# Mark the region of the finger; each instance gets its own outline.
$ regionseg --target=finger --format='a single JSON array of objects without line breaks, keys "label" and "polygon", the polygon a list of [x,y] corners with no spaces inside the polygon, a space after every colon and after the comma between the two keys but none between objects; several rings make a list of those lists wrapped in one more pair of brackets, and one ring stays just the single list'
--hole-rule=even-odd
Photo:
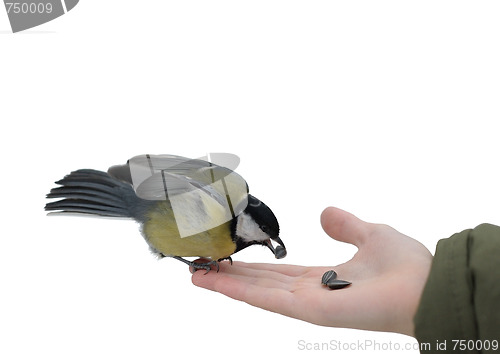
[{"label": "finger", "polygon": [[244,266],[239,262],[234,262],[233,266],[229,266],[224,269],[224,273],[233,276],[244,276],[250,278],[270,279],[271,280],[284,283],[289,283],[292,281],[293,277],[287,275],[276,271],[271,268],[269,269],[260,269],[249,267]]},{"label": "finger", "polygon": [[215,272],[211,272],[208,274],[201,272],[197,272],[193,274],[192,279],[193,284],[202,287],[212,290],[214,290],[214,284],[221,278],[226,277],[230,277],[247,283],[256,285],[267,288],[277,288],[291,290],[294,282],[292,277],[287,276],[280,273],[264,270],[258,270],[241,267],[234,263],[233,266],[227,265],[221,266],[221,270],[219,273]]},{"label": "finger", "polygon": [[304,275],[310,268],[302,266],[282,264],[262,263],[247,263],[238,261],[233,263],[241,268],[259,270],[263,270],[270,271],[293,277],[300,276]]},{"label": "finger", "polygon": [[[235,261],[231,264],[227,262],[219,262],[219,270],[227,274],[238,274],[252,276],[258,276],[262,277],[264,276],[286,282],[285,277],[289,277],[300,276],[307,271],[306,267],[291,265],[283,265],[260,263],[247,263],[239,261]],[[203,258],[199,258],[193,262],[196,263],[206,263],[210,260]],[[190,266],[190,273],[195,274],[194,269]]]},{"label": "finger", "polygon": [[359,248],[366,240],[369,233],[367,223],[361,220],[355,216],[343,210],[332,207],[328,207],[321,213],[321,223],[324,230],[329,236],[339,241],[353,244]]},{"label": "finger", "polygon": [[290,282],[284,282],[269,278],[263,277],[253,277],[244,275],[226,274],[218,274],[213,277],[200,276],[192,277],[192,281],[194,285],[205,288],[210,290],[217,291],[215,284],[224,278],[229,278],[237,280],[248,285],[252,285],[257,286],[261,288],[272,289],[280,289],[290,291],[294,289],[294,284]]}]

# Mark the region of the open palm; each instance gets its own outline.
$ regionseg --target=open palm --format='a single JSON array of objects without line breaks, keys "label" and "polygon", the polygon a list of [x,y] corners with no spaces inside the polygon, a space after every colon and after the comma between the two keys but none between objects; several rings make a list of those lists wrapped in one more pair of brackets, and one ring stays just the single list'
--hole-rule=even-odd
[{"label": "open palm", "polygon": [[[321,223],[326,233],[336,240],[353,244],[358,247],[358,251],[350,261],[336,266],[326,266],[308,267],[301,266],[235,262],[232,266],[225,262],[221,266],[220,273],[212,272],[195,272],[192,277],[193,283],[198,286],[219,292],[234,299],[244,301],[251,305],[288,316],[324,326],[341,327],[395,332],[413,335],[413,320],[430,268],[432,256],[422,244],[386,225],[367,223],[342,210],[331,207],[322,212]],[[353,284],[341,290],[330,290],[321,284],[321,278],[324,272],[333,268],[341,279],[350,280]]]}]

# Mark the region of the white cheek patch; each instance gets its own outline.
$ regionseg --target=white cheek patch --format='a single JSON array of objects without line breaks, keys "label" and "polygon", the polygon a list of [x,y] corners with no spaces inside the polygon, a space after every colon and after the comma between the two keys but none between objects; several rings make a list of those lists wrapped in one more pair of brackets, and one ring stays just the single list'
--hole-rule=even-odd
[{"label": "white cheek patch", "polygon": [[246,213],[243,213],[239,215],[236,228],[236,234],[244,240],[244,241],[249,242],[254,241],[261,242],[265,241],[269,239],[269,235],[268,235],[262,231],[257,223]]}]

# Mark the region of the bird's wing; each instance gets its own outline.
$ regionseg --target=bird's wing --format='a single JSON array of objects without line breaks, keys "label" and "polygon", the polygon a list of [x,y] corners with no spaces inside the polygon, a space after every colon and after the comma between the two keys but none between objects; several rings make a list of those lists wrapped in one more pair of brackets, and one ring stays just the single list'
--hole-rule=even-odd
[{"label": "bird's wing", "polygon": [[174,172],[174,168],[180,172],[184,171],[195,170],[204,167],[209,166],[208,162],[201,159],[188,159],[180,156],[170,155],[152,155],[147,154],[136,156],[128,160],[126,164],[113,166],[108,169],[108,173],[115,178],[134,186],[137,186],[152,175],[163,170],[167,170],[172,169]]},{"label": "bird's wing", "polygon": [[[132,185],[138,197],[149,200],[169,200],[176,217],[180,232],[183,225],[179,225],[179,220],[194,220],[190,215],[196,215],[201,217],[205,214],[207,219],[213,219],[210,225],[215,223],[214,227],[228,221],[238,215],[246,208],[248,201],[248,187],[246,181],[231,169],[200,159],[192,159],[171,155],[139,155],[129,160],[126,165],[116,166],[109,168],[108,173],[114,177]],[[209,209],[211,216],[207,213]],[[209,225],[203,222],[202,225]]]}]

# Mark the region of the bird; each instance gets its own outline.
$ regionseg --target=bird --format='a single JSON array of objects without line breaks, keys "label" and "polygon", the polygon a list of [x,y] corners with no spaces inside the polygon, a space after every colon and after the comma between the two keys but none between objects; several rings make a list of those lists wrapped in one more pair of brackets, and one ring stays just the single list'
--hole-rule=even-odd
[{"label": "bird", "polygon": [[[126,164],[112,166],[105,172],[92,169],[75,170],[56,182],[59,187],[52,188],[46,197],[59,200],[47,202],[44,209],[51,214],[85,214],[95,216],[118,218],[130,218],[139,223],[141,233],[153,254],[159,258],[170,257],[186,263],[195,271],[203,269],[208,273],[214,266],[219,272],[219,263],[227,259],[232,264],[232,255],[252,245],[263,245],[268,247],[277,259],[285,257],[287,250],[279,235],[279,224],[275,215],[269,207],[250,193],[247,182],[231,168],[238,165],[239,159],[236,155],[225,153],[210,154],[211,158],[189,158],[173,155],[138,155],[128,160]],[[188,260],[184,257],[197,257],[203,259],[195,262]]]}]

